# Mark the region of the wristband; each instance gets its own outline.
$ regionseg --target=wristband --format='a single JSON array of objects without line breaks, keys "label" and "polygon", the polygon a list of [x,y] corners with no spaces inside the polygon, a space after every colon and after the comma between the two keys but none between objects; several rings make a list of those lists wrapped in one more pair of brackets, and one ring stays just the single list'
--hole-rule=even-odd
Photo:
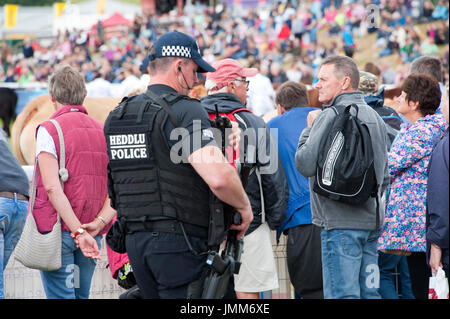
[{"label": "wristband", "polygon": [[78,228],[75,232],[74,234],[73,232],[73,236],[75,239],[79,236],[85,233],[85,230],[81,228]]},{"label": "wristband", "polygon": [[108,225],[107,224],[106,220],[102,217],[100,216],[95,217],[100,220],[101,220],[101,221],[104,225]]}]

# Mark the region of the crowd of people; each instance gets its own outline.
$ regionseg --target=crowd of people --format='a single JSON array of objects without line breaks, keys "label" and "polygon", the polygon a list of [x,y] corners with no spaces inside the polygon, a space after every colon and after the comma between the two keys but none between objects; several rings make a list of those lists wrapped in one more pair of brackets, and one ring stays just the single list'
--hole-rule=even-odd
[{"label": "crowd of people", "polygon": [[[437,53],[413,44],[410,56],[399,44],[390,54],[397,53],[404,63],[404,74],[391,76],[388,65],[369,63],[359,69],[352,57],[358,47],[354,38],[378,31],[377,45],[388,48],[393,41],[424,43],[405,17],[448,24],[448,2],[418,7],[419,1],[380,1],[382,27],[377,31],[369,29],[362,2],[313,1],[297,8],[288,3],[263,11],[251,10],[244,17],[232,18],[227,11],[181,18],[166,30],[157,27],[155,20],[136,19],[128,37],[107,40],[103,35],[86,37],[83,32],[61,34],[50,51],[27,42],[18,61],[4,44],[6,74],[19,72],[21,81],[49,81],[49,91],[55,110],[52,119],[60,123],[65,136],[70,177],[62,190],[58,173],[58,160],[61,156],[57,129],[48,121],[41,124],[37,133],[36,165],[38,165],[36,202],[32,212],[41,233],[50,231],[58,213],[62,220],[63,265],[75,264],[82,268],[84,275],[77,290],[67,286],[67,267],[41,273],[47,298],[87,298],[95,261],[99,256],[100,235],[106,234],[116,215],[121,243],[107,254],[126,253],[125,264],[113,267],[133,274],[141,298],[199,298],[210,269],[207,262],[223,241],[229,227],[244,244],[239,275],[232,276],[231,295],[238,298],[258,298],[262,291],[278,288],[277,274],[270,242],[270,229],[287,235],[287,261],[290,279],[298,297],[319,299],[364,298],[399,298],[393,283],[393,272],[401,268],[401,298],[428,298],[428,279],[441,268],[448,274],[448,196],[448,150],[448,57],[432,57]],[[342,104],[355,106],[349,112],[356,114],[368,131],[372,150],[372,172],[376,187],[364,201],[353,203],[318,192],[315,185],[323,139],[334,125]],[[89,91],[89,84],[97,80],[115,82],[147,72],[150,79],[144,93],[127,97],[109,116],[104,126],[88,116],[82,104]],[[14,176],[25,176],[11,155],[0,189],[0,213],[6,215],[20,209],[21,218],[15,222],[13,235],[16,241],[24,220],[23,202],[30,194],[13,183]],[[211,120],[219,113],[233,118],[228,151],[214,133]],[[325,27],[328,35],[342,37],[342,43],[329,50],[320,45],[317,32]],[[263,82],[270,86],[266,93],[278,115],[264,121],[261,116],[272,110],[251,87],[261,88]],[[397,84],[402,91],[390,108],[385,105],[383,84]],[[448,30],[432,27],[427,34],[428,39],[448,41]],[[306,84],[315,84],[321,108],[312,107]],[[218,222],[233,211],[241,216],[241,223]],[[188,98],[197,83],[204,83],[205,93]],[[173,138],[174,128],[184,128],[180,141]],[[0,259],[7,262],[14,244],[9,243],[7,256]],[[2,234],[7,237],[9,225],[2,225]],[[277,144],[271,137],[273,130],[277,131]],[[0,144],[7,154],[5,138]],[[245,132],[247,139],[240,140],[240,132]],[[246,61],[250,68],[237,61]]]},{"label": "crowd of people", "polygon": [[[286,80],[301,81],[307,84],[315,83],[318,65],[326,56],[341,53],[351,57],[357,52],[367,48],[358,47],[359,39],[375,33],[377,39],[373,49],[378,51],[378,57],[396,54],[400,57],[399,63],[386,65],[387,72],[405,73],[402,65],[421,55],[438,54],[438,45],[448,44],[448,3],[441,1],[435,5],[430,1],[397,1],[305,1],[295,5],[288,1],[262,5],[257,8],[237,11],[223,6],[221,11],[202,6],[191,15],[184,14],[173,19],[162,19],[156,16],[136,15],[128,30],[120,36],[116,34],[111,37],[100,21],[90,30],[69,30],[59,32],[51,41],[24,40],[22,50],[13,50],[7,46],[6,41],[2,41],[0,81],[24,83],[45,82],[58,64],[68,64],[82,72],[88,85],[88,96],[125,95],[130,87],[136,84],[141,75],[139,68],[148,50],[158,36],[170,30],[177,30],[194,36],[206,61],[211,63],[222,58],[238,59],[250,67],[258,66],[261,73],[270,79],[275,87]],[[125,90],[109,89],[108,83],[121,84],[126,78],[128,82]],[[395,78],[387,76],[385,84],[400,84]],[[441,55],[444,66],[448,66],[448,50]],[[430,23],[425,31],[419,31],[417,23]],[[371,12],[369,5],[378,5],[378,11]],[[319,33],[327,37],[328,41],[318,37]]]}]

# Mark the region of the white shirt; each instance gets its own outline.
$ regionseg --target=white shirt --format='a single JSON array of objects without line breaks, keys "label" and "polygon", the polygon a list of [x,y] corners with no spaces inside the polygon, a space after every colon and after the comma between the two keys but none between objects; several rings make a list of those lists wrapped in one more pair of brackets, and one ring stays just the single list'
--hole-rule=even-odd
[{"label": "white shirt", "polygon": [[247,107],[252,110],[253,113],[258,116],[262,116],[275,109],[275,105],[274,101],[275,97],[275,92],[272,84],[269,78],[261,74],[258,74],[253,77],[248,78],[249,82],[248,101]]},{"label": "white shirt", "polygon": [[55,156],[56,159],[58,159],[56,149],[53,138],[51,136],[44,126],[39,126],[36,139],[36,157],[42,152],[46,152],[51,154]]},{"label": "white shirt", "polygon": [[102,78],[98,78],[86,84],[87,96],[88,97],[109,97],[110,95],[111,87],[111,83]]}]

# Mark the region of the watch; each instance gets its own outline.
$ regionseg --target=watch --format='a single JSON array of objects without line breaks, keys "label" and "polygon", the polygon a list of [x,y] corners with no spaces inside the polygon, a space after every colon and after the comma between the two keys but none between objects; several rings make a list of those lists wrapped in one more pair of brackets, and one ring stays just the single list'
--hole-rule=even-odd
[{"label": "watch", "polygon": [[80,234],[81,235],[85,233],[85,230],[82,228],[78,228],[73,235],[75,237],[73,238],[77,238]]}]

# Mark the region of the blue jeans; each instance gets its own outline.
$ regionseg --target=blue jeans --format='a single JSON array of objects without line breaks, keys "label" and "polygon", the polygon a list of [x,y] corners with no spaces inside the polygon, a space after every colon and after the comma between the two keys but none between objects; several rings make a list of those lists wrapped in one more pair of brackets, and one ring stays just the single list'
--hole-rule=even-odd
[{"label": "blue jeans", "polygon": [[379,284],[378,256],[376,244],[380,231],[351,230],[335,229],[326,231],[323,227],[321,231],[322,251],[322,263],[323,279],[324,299],[381,299],[378,292]]},{"label": "blue jeans", "polygon": [[415,299],[412,289],[408,265],[406,257],[392,254],[386,254],[379,251],[379,258],[378,262],[380,271],[380,284],[379,293],[383,299],[399,299],[399,295],[396,290],[394,280],[394,272],[396,267],[399,274],[399,282],[398,289],[402,299]]},{"label": "blue jeans", "polygon": [[10,257],[19,239],[23,229],[26,218],[28,206],[28,201],[0,197],[0,299],[4,299],[4,276],[3,272],[7,265]]},{"label": "blue jeans", "polygon": [[[79,248],[77,248],[75,243],[69,232],[63,230],[62,235],[62,267],[55,271],[40,271],[44,289],[48,299],[88,299],[89,295],[91,282],[96,265],[96,260],[85,257]],[[100,249],[101,236],[97,235],[95,238]]]}]

